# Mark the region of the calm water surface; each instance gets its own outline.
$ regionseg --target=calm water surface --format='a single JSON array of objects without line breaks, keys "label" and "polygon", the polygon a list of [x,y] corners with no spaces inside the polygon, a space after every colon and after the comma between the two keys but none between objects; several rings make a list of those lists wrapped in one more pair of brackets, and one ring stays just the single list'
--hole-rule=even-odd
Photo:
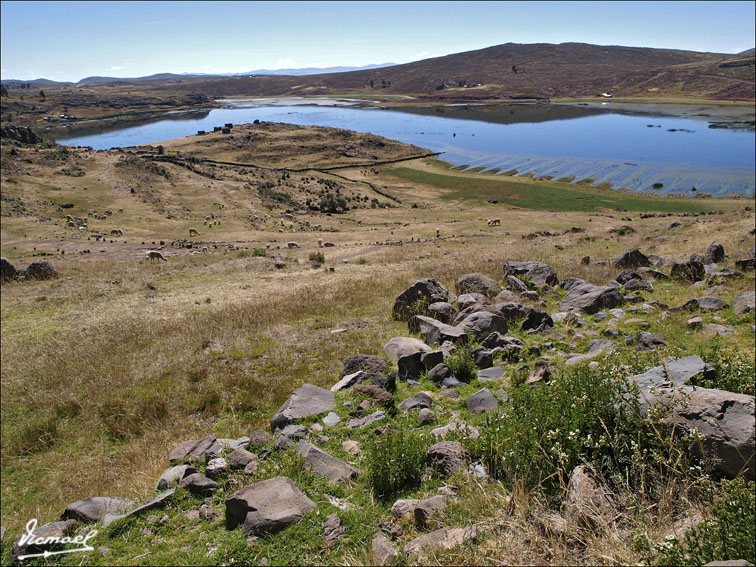
[{"label": "calm water surface", "polygon": [[496,107],[431,108],[402,111],[364,108],[309,106],[272,106],[216,109],[208,112],[191,113],[138,125],[93,129],[82,124],[56,135],[59,143],[104,149],[149,144],[190,135],[229,122],[240,124],[256,120],[333,127],[368,132],[444,153],[441,158],[456,165],[465,165],[555,177],[590,178],[639,191],[651,190],[653,183],[663,183],[662,193],[677,192],[696,194],[691,189],[720,195],[731,192],[753,195],[756,145],[754,132],[709,128],[706,122],[672,117],[638,116],[578,107],[504,105]]}]

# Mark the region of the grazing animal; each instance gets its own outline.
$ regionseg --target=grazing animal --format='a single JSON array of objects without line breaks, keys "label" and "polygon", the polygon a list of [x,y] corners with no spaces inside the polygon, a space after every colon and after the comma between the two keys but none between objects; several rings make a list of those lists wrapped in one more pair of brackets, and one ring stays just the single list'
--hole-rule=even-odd
[{"label": "grazing animal", "polygon": [[162,260],[167,262],[167,260],[159,251],[151,250],[149,251],[148,251],[146,256],[145,259],[150,261],[157,260]]},{"label": "grazing animal", "polygon": [[110,231],[110,235],[113,236],[123,236],[123,231],[120,229],[113,229]]},{"label": "grazing animal", "polygon": [[324,242],[323,245],[325,247],[334,247],[336,246],[335,243],[331,242]]},{"label": "grazing animal", "polygon": [[298,243],[297,243],[293,241],[287,243],[287,247],[290,248],[297,248],[299,247]]},{"label": "grazing animal", "polygon": [[496,226],[501,224],[501,220],[499,219],[490,219],[492,220],[488,220],[488,226]]},{"label": "grazing animal", "polygon": [[189,231],[189,236],[200,236],[200,233],[194,228],[190,228]]}]

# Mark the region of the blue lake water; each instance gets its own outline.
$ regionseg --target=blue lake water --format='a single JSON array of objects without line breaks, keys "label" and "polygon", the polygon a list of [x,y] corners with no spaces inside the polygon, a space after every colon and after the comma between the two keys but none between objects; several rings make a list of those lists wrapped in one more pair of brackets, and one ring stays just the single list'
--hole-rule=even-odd
[{"label": "blue lake water", "polygon": [[[335,127],[376,134],[443,153],[441,158],[455,165],[478,167],[558,178],[575,177],[574,182],[588,178],[637,191],[652,191],[652,185],[661,183],[664,187],[653,191],[659,193],[681,192],[690,195],[703,192],[719,195],[730,193],[754,195],[756,164],[756,137],[753,131],[710,128],[707,122],[682,118],[630,115],[592,109],[560,108],[552,104],[540,109],[511,105],[484,109],[455,109],[450,107],[409,111],[363,108],[312,106],[259,106],[251,108],[226,108],[191,114],[183,114],[135,126],[103,128],[93,133],[82,124],[56,135],[59,143],[104,149],[149,144],[190,135],[229,122],[240,124],[256,120]],[[75,129],[84,127],[80,136]]]}]

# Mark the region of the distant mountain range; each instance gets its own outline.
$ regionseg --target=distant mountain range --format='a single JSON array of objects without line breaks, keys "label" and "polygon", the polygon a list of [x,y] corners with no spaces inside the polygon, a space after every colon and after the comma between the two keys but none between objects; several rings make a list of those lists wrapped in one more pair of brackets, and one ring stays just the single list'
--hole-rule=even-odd
[{"label": "distant mountain range", "polygon": [[180,74],[168,73],[155,74],[143,77],[125,78],[98,76],[93,76],[84,78],[75,83],[71,82],[59,82],[43,78],[31,80],[3,79],[1,83],[29,83],[34,86],[53,85],[89,85],[119,82],[139,82],[169,80],[179,80],[197,78],[242,76],[264,75],[287,76],[297,76],[339,73],[380,68],[395,65],[394,63],[384,63],[382,64],[375,64],[358,67],[340,66],[321,68],[314,67],[300,68],[292,68],[272,70],[268,69],[259,69],[241,73],[223,73],[219,74],[187,73]]}]

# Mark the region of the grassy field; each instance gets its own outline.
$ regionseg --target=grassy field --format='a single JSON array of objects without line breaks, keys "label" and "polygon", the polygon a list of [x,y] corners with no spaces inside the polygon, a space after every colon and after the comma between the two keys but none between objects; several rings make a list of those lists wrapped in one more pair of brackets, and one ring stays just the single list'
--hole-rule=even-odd
[{"label": "grassy field", "polygon": [[[618,275],[610,260],[629,247],[672,259],[703,253],[713,239],[725,245],[727,267],[753,247],[753,200],[685,200],[645,197],[561,183],[454,171],[432,159],[339,170],[338,176],[316,169],[335,164],[335,148],[297,154],[299,173],[202,163],[208,156],[242,163],[250,148],[203,147],[188,140],[165,142],[163,155],[157,148],[106,152],[3,145],[1,253],[18,268],[38,259],[48,260],[61,276],[52,280],[2,284],[2,526],[8,530],[2,542],[2,563],[9,562],[10,546],[33,516],[42,523],[57,520],[68,503],[91,496],[123,496],[145,501],[154,496],[154,482],[168,466],[167,453],[184,440],[206,437],[238,438],[257,428],[268,429],[270,418],[293,390],[305,382],[328,388],[338,380],[345,358],[358,353],[379,355],[389,338],[408,335],[407,325],[390,317],[394,298],[418,278],[435,277],[452,291],[459,275],[479,271],[501,281],[506,260],[539,260],[553,266],[561,280],[576,276],[598,284]],[[378,439],[371,428],[353,432],[338,425],[312,442],[363,471],[353,482],[333,486],[304,470],[292,451],[272,451],[252,476],[233,471],[209,502],[215,514],[211,519],[187,518],[204,500],[181,489],[154,522],[146,516],[117,522],[101,530],[94,542],[110,550],[48,559],[45,564],[159,565],[180,564],[368,564],[370,542],[381,522],[394,522],[390,508],[395,498],[430,497],[446,486],[457,495],[425,531],[402,519],[399,545],[438,526],[477,527],[482,534],[474,543],[403,562],[430,564],[484,563],[627,564],[655,558],[654,547],[685,520],[707,514],[712,504],[692,475],[668,476],[664,499],[622,492],[626,511],[621,532],[610,529],[561,537],[543,530],[543,522],[558,512],[549,493],[505,479],[478,479],[463,472],[445,481],[423,468],[421,484],[382,499],[372,488],[367,472],[375,464],[368,448]],[[704,323],[727,323],[736,331],[719,341],[685,326],[690,314],[656,309],[631,315],[668,340],[667,348],[640,355],[630,347],[602,361],[607,373],[640,370],[659,363],[665,356],[718,355],[746,369],[753,367],[753,315],[738,318],[731,309],[702,315]],[[286,531],[249,543],[241,531],[225,529],[224,497],[247,483],[279,475],[290,476],[319,507]],[[384,424],[416,434],[426,444],[429,429],[458,418],[485,429],[485,416],[471,414],[463,400],[484,385],[475,382],[460,388],[461,400],[446,399],[423,377],[421,386],[399,385],[397,401],[423,390],[432,390],[437,424],[422,427],[414,414],[389,415]],[[560,369],[567,354],[581,351],[609,325],[587,316],[589,326],[558,325],[559,339],[510,332],[530,346],[550,340],[543,352]],[[674,308],[704,291],[684,284],[658,282],[646,298]],[[346,536],[337,546],[326,547],[321,536],[324,517],[337,511],[346,526]],[[725,280],[715,294],[730,303],[753,284],[753,271],[744,278]],[[565,292],[557,288],[526,304],[554,313]],[[349,208],[335,213],[313,207],[328,193],[342,197]],[[335,410],[344,421],[362,398],[340,392]],[[161,249],[169,261],[155,265],[143,260],[147,249]],[[387,145],[384,158],[411,156],[412,147]],[[89,232],[66,226],[66,213],[87,219]],[[515,384],[519,364],[534,364],[538,356],[529,354],[509,369],[508,380]],[[290,131],[281,130],[270,141],[294,148]],[[359,441],[363,452],[352,456],[341,445],[346,439]],[[174,164],[156,159],[179,151],[185,157]],[[634,226],[635,233],[609,233],[624,223]],[[619,327],[626,338],[640,328],[631,323]],[[320,136],[302,137],[302,144],[323,145]],[[318,267],[308,257],[319,251],[326,257]],[[558,236],[523,237],[538,231],[560,232]],[[276,269],[274,254],[285,254],[283,269]],[[655,211],[674,215],[640,218],[640,213]],[[689,211],[723,211],[699,216],[682,216]],[[124,237],[109,237],[112,228],[122,228]],[[501,218],[501,226],[488,227],[488,218]],[[341,164],[362,163],[359,153]],[[197,228],[201,236],[188,238],[189,227]],[[321,249],[317,240],[329,240],[334,246]],[[718,486],[706,494],[722,495]]]}]

